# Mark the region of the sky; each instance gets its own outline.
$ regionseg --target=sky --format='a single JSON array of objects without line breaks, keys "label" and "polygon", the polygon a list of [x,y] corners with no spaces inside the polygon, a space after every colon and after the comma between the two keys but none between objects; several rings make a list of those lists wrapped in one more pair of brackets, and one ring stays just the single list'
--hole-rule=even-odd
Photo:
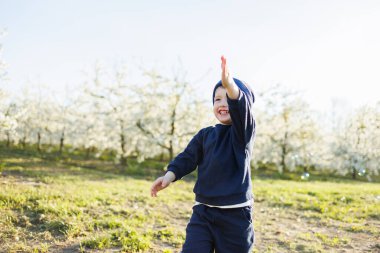
[{"label": "sky", "polygon": [[3,49],[0,58],[7,63],[7,81],[1,83],[2,89],[18,94],[23,88],[43,84],[59,92],[67,86],[77,90],[86,78],[84,72],[90,70],[97,61],[111,67],[123,64],[130,66],[129,76],[132,82],[141,82],[141,69],[155,69],[160,73],[171,75],[178,69],[186,70],[186,79],[206,96],[211,95],[213,86],[220,79],[220,55],[226,55],[233,76],[246,81],[258,92],[265,91],[269,86],[279,83],[291,88],[302,91],[303,97],[315,110],[328,111],[334,101],[346,110],[380,101],[380,0],[252,0],[248,1],[206,0],[179,0],[133,1],[123,0],[95,1],[83,0],[54,1],[0,0],[0,29],[6,29],[6,34],[0,40]]}]

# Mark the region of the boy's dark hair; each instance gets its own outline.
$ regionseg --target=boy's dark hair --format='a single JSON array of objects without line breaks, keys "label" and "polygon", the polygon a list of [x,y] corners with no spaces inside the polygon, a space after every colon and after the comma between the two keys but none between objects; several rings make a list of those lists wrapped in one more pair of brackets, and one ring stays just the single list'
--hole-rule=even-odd
[{"label": "boy's dark hair", "polygon": [[[247,94],[247,95],[251,95],[253,99],[253,103],[255,99],[254,96],[254,95],[252,90],[248,84],[236,78],[233,78],[234,81],[239,88],[241,90]],[[215,86],[213,92],[212,101],[214,105],[214,101],[215,93],[217,88],[222,86],[222,81],[220,80]]]}]

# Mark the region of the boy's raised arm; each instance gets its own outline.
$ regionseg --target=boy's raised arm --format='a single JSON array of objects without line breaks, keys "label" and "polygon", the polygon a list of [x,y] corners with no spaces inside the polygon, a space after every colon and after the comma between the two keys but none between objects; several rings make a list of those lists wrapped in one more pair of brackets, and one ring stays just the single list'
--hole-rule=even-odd
[{"label": "boy's raised arm", "polygon": [[234,132],[239,139],[244,143],[248,143],[252,138],[255,134],[255,122],[254,117],[252,111],[252,106],[254,102],[254,96],[253,92],[249,86],[243,82],[237,79],[233,78],[229,71],[226,58],[223,56],[221,57],[222,65],[221,63],[222,75],[222,85],[226,90],[228,98],[229,111],[231,118]]}]

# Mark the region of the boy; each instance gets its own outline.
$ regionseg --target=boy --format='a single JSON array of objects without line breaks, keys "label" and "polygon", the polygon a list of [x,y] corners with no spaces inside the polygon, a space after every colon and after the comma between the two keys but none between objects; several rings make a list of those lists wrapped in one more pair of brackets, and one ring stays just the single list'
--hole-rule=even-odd
[{"label": "boy", "polygon": [[213,92],[213,111],[220,124],[200,130],[193,138],[184,151],[177,156],[168,166],[165,176],[157,178],[151,189],[151,195],[156,198],[157,192],[167,187],[170,183],[180,179],[194,170],[198,167],[198,177],[194,189],[196,196],[196,202],[193,208],[193,213],[186,230],[186,239],[181,253],[210,253],[214,252],[219,253],[247,253],[251,251],[254,239],[254,233],[251,216],[253,203],[250,168],[250,163],[255,133],[255,122],[252,112],[252,108],[254,101],[254,95],[250,88],[238,79],[233,79],[230,75],[227,67],[226,58],[221,56],[222,79],[216,85]]}]

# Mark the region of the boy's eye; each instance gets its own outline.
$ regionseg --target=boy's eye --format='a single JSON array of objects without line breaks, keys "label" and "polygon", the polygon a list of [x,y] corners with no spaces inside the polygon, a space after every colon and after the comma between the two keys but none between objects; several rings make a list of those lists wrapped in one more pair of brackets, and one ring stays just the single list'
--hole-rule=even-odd
[{"label": "boy's eye", "polygon": [[213,101],[220,101],[220,98],[217,98]]}]

